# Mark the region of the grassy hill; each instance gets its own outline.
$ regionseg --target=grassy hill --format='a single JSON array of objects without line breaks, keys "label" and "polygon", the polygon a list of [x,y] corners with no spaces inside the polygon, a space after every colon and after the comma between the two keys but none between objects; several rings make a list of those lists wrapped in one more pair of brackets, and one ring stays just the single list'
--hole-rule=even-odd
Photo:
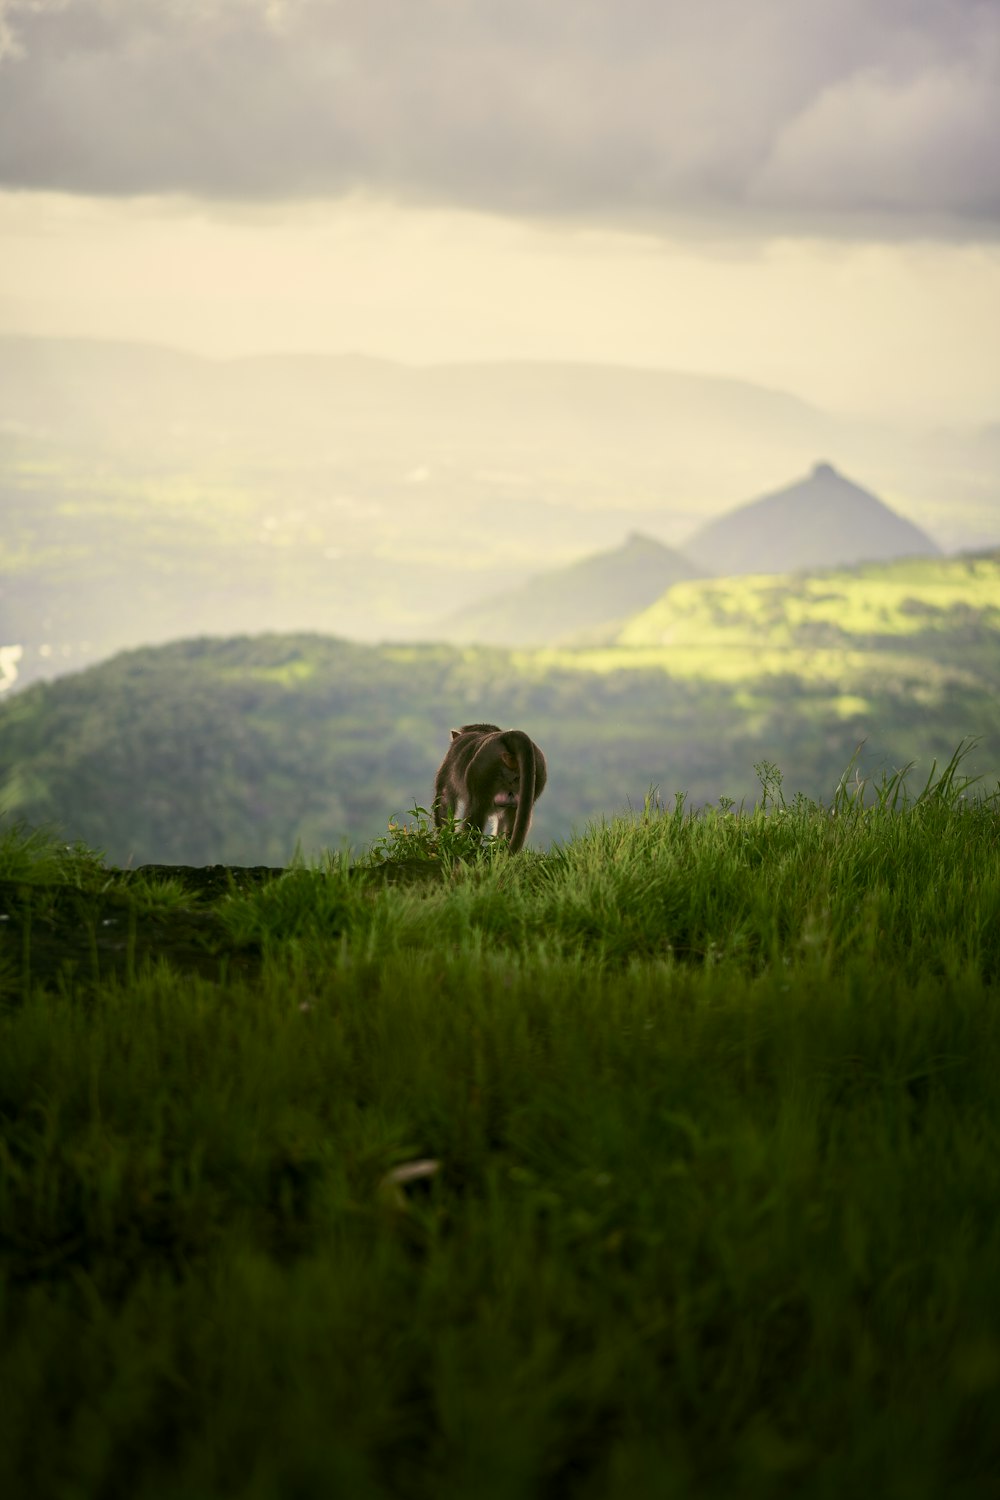
[{"label": "grassy hill", "polygon": [[191,883],[190,872],[115,873],[82,852],[10,832],[0,846],[0,1493],[14,1495],[244,1496],[349,1495],[354,1500],[675,1495],[681,1500],[878,1494],[892,1500],[992,1497],[1000,1454],[1000,1238],[996,1211],[1000,1130],[1000,859],[995,808],[962,799],[961,765],[906,802],[898,779],[868,808],[846,788],[831,806],[772,803],[743,814],[647,814],[606,824],[546,855],[473,851],[415,826],[388,839],[370,861]]},{"label": "grassy hill", "polygon": [[677,582],[700,576],[701,570],[675,550],[641,533],[632,533],[621,547],[588,557],[568,566],[538,575],[517,588],[469,606],[449,616],[433,634],[445,640],[516,647],[566,644],[580,634],[605,632],[658,598]]},{"label": "grassy hill", "polygon": [[1000,775],[1000,560],[996,555],[868,568],[808,578],[724,580],[681,584],[628,628],[624,643],[593,649],[535,651],[441,646],[365,646],[310,635],[190,641],[128,654],[80,674],[33,687],[0,705],[0,804],[35,824],[49,822],[121,862],[286,864],[299,845],[309,855],[349,840],[357,847],[383,833],[389,818],[430,800],[433,777],[453,725],[484,720],[527,729],[549,758],[550,782],[537,808],[533,838],[542,845],[583,828],[588,820],[641,806],[651,787],[684,792],[696,803],[753,797],[759,789],[753,766],[763,759],[783,766],[787,790],[829,797],[861,741],[863,771],[946,757],[963,736],[981,737],[968,764],[992,786]]}]

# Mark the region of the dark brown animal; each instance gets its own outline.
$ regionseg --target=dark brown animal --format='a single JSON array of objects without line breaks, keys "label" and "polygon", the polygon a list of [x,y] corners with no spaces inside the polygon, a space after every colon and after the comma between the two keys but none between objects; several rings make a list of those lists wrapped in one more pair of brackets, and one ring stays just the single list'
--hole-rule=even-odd
[{"label": "dark brown animal", "polygon": [[547,775],[545,757],[523,730],[502,730],[493,724],[475,724],[452,730],[452,741],[438,771],[435,785],[434,820],[439,827],[462,806],[464,828],[484,834],[491,819],[497,818],[497,831],[508,838],[512,853],[521,849],[529,830],[534,804],[545,786]]}]

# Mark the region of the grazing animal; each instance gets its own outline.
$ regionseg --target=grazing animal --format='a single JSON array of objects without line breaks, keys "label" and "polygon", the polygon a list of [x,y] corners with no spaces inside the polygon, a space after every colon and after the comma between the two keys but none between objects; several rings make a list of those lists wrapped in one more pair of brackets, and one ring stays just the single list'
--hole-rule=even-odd
[{"label": "grazing animal", "polygon": [[491,819],[497,818],[497,830],[508,838],[512,852],[517,852],[523,845],[530,826],[534,804],[544,788],[547,779],[546,762],[541,751],[523,730],[502,730],[493,724],[475,724],[452,730],[451,743],[437,773],[433,808],[435,824],[440,827],[462,804],[464,828],[484,834]]}]

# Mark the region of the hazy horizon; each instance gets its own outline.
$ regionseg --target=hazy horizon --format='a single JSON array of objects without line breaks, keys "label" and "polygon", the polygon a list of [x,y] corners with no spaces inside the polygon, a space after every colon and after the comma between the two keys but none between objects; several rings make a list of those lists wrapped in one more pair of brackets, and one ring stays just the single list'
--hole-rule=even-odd
[{"label": "hazy horizon", "polygon": [[[218,368],[258,362],[335,362],[393,366],[414,373],[465,369],[550,369],[557,371],[601,372],[676,377],[710,385],[743,387],[788,400],[808,410],[834,417],[877,419],[871,412],[840,407],[807,397],[789,387],[729,371],[666,364],[650,359],[562,357],[557,354],[443,354],[438,357],[382,353],[352,345],[323,347],[276,343],[231,350],[200,346],[196,338],[187,343],[165,331],[163,337],[122,333],[50,332],[27,331],[0,327],[0,340],[25,343],[104,346],[153,351],[193,359]],[[941,425],[959,430],[979,430],[997,425],[992,410],[984,417],[966,416]],[[926,426],[918,417],[896,415],[895,423],[902,431],[909,425]],[[881,419],[892,424],[894,419],[887,415]]]},{"label": "hazy horizon", "polygon": [[[273,369],[81,358],[35,361],[6,346],[0,366],[0,497],[5,521],[1,646],[31,646],[38,671],[125,643],[203,630],[314,628],[371,639],[416,638],[448,609],[618,544],[636,527],[675,547],[704,522],[830,463],[950,550],[997,544],[1000,528],[1000,6],[990,0],[703,0],[383,0],[0,0],[0,336],[142,343],[213,361],[284,357]],[[320,371],[294,357],[348,353],[394,364]]]},{"label": "hazy horizon", "polygon": [[614,364],[730,377],[786,392],[832,412],[925,426],[994,423],[1000,416],[1000,163],[1000,9],[981,0],[925,0],[918,6],[871,0],[709,0],[695,11],[672,0],[554,0],[554,4],[375,0],[355,9],[305,0],[127,0],[0,0],[0,249],[7,272],[0,300],[0,333],[138,339],[214,356],[347,350],[412,363],[523,359]]}]

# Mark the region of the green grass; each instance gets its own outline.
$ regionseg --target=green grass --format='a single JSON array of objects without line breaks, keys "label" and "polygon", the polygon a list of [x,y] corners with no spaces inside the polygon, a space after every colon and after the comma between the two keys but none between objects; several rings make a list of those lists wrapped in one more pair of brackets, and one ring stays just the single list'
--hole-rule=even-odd
[{"label": "green grass", "polygon": [[[217,983],[152,962],[129,983],[63,980],[4,1000],[0,1009],[0,1489],[7,1495],[520,1497],[874,1495],[915,1500],[992,1495],[1000,1458],[1000,825],[996,805],[963,783],[961,754],[922,786],[901,774],[865,788],[847,778],[830,807],[784,796],[778,771],[762,762],[760,806],[687,815],[682,805],[604,823],[546,855],[474,852],[456,832],[435,838],[420,819],[392,830],[364,862],[335,858],[212,903],[224,931],[263,954],[256,979]],[[418,1159],[432,1164],[412,1183],[393,1173]]]},{"label": "green grass", "polygon": [[80,885],[106,882],[107,877],[99,857],[78,843],[69,844],[62,841],[52,832],[43,828],[30,828],[17,821],[0,827],[0,880],[24,880],[38,884],[57,883]]}]

